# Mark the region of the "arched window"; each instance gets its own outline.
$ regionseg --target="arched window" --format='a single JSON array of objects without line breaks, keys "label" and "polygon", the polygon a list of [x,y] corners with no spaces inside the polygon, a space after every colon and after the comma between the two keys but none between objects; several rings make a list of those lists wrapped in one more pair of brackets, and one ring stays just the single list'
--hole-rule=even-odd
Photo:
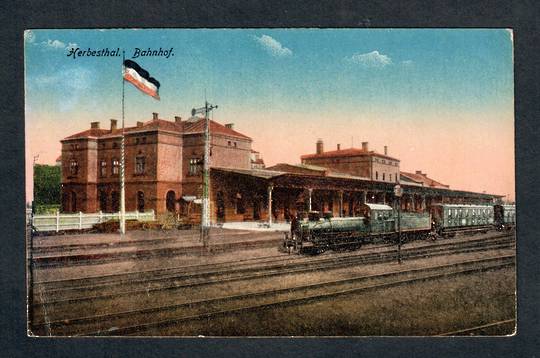
[{"label": "arched window", "polygon": [[145,173],[145,157],[140,155],[139,155],[136,157],[136,161],[135,174],[139,174],[140,175]]},{"label": "arched window", "polygon": [[114,175],[118,175],[119,173],[120,163],[118,159],[117,158],[113,158],[112,161],[112,174]]},{"label": "arched window", "polygon": [[119,194],[117,191],[113,191],[112,193],[111,191],[111,208],[112,212],[118,212],[119,210]]},{"label": "arched window", "polygon": [[166,207],[167,211],[172,212],[176,211],[175,210],[175,204],[176,200],[175,196],[175,192],[171,190],[172,191],[168,191],[166,195]]},{"label": "arched window", "polygon": [[71,159],[70,161],[70,165],[69,170],[71,175],[77,175],[78,173],[78,163],[75,159]]},{"label": "arched window", "polygon": [[107,161],[105,160],[101,160],[100,163],[100,175],[101,177],[105,177],[107,173]]},{"label": "arched window", "polygon": [[144,212],[145,208],[144,194],[142,191],[138,191],[137,194],[137,210],[140,212]]}]

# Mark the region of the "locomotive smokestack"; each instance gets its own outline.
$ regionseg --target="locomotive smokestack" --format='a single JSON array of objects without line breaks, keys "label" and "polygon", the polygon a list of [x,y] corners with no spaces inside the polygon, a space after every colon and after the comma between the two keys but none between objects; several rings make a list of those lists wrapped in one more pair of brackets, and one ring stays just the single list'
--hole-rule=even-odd
[{"label": "locomotive smokestack", "polygon": [[322,139],[318,139],[318,141],[316,143],[316,154],[322,154],[324,151],[324,147]]},{"label": "locomotive smokestack", "polygon": [[362,150],[367,152],[368,150],[368,142],[362,142]]}]

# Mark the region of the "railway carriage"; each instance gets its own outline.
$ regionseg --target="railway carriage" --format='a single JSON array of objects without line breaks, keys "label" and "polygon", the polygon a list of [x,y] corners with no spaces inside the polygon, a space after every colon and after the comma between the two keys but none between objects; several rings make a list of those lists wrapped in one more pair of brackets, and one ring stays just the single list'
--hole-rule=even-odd
[{"label": "railway carriage", "polygon": [[486,231],[492,228],[494,221],[494,207],[489,205],[475,205],[453,204],[436,204],[431,207],[431,213],[433,220],[433,226],[438,235],[445,236],[452,235],[458,232],[465,232]]}]

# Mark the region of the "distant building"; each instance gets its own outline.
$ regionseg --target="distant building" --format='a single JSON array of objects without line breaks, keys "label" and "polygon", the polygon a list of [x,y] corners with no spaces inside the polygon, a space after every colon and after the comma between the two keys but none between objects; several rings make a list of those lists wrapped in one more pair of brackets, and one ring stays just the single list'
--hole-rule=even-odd
[{"label": "distant building", "polygon": [[418,185],[431,188],[443,188],[441,189],[449,188],[449,185],[443,184],[435,180],[428,177],[426,173],[422,173],[422,171],[418,170],[414,173],[401,172],[400,175],[401,183],[411,185]]},{"label": "distant building", "polygon": [[251,162],[251,168],[254,169],[263,169],[265,168],[265,164],[259,152],[254,150],[251,150],[251,154],[250,158]]},{"label": "distant building", "polygon": [[301,160],[302,164],[315,165],[332,169],[337,172],[341,172],[362,177],[368,178],[373,181],[395,183],[399,182],[399,171],[400,160],[388,155],[386,145],[384,148],[384,155],[369,149],[368,142],[362,142],[362,149],[354,148],[341,149],[339,143],[336,150],[328,151],[324,151],[323,141],[319,139],[316,144],[316,153],[312,154],[302,155]]},{"label": "distant building", "polygon": [[[187,121],[182,121],[181,117],[175,117],[175,121],[169,121],[158,118],[158,113],[153,113],[152,119],[144,122],[137,122],[136,126],[125,128],[125,177],[126,211],[154,209],[157,213],[182,210],[181,205],[201,196],[202,190],[202,168],[204,152],[204,119],[194,117]],[[118,127],[118,121],[111,118],[109,129],[100,128],[100,122],[92,122],[90,129],[68,136],[62,140],[62,209],[66,212],[82,211],[87,212],[115,212],[119,210],[120,196],[120,170],[122,129]],[[211,145],[210,163],[212,167],[251,169],[251,147],[252,139],[234,130],[232,124],[223,125],[210,120]]]}]

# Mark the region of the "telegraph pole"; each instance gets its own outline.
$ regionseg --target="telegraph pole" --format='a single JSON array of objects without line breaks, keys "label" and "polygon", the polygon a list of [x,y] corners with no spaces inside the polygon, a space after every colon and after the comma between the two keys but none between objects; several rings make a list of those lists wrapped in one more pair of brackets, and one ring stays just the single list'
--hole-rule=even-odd
[{"label": "telegraph pole", "polygon": [[397,253],[398,263],[400,264],[402,263],[401,252],[402,241],[401,236],[401,199],[403,192],[403,190],[399,184],[396,184],[394,188],[394,196],[397,197],[398,205],[398,216],[397,218],[398,220],[397,224],[398,228],[398,248]]},{"label": "telegraph pole", "polygon": [[202,205],[201,228],[201,239],[205,248],[207,247],[209,239],[210,219],[209,201],[210,171],[210,133],[209,112],[219,107],[216,105],[212,105],[205,100],[205,106],[200,108],[193,108],[191,114],[193,116],[204,113],[205,127],[204,137],[205,141],[204,150],[203,173],[203,182]]}]

